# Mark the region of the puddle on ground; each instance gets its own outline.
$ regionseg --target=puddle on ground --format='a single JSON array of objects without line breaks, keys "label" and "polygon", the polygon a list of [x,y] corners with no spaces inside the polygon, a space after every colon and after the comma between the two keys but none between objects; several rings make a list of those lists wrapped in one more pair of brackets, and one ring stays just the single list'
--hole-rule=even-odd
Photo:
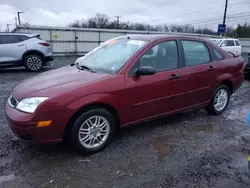
[{"label": "puddle on ground", "polygon": [[[154,140],[153,138],[152,144],[155,151],[159,160],[163,160],[164,159],[170,154],[173,149],[181,145],[179,144],[180,140],[190,140],[195,139],[197,135],[199,135],[200,132],[212,132],[215,130],[215,126],[211,124],[204,124],[202,125],[196,125],[190,129],[188,128],[184,130],[183,131],[181,134],[174,133],[174,135],[165,135],[157,137]],[[177,140],[175,141],[168,141],[170,140]]]},{"label": "puddle on ground", "polygon": [[193,131],[197,131],[198,133],[198,131],[207,132],[213,132],[215,130],[215,126],[211,124],[204,124],[200,125],[195,125],[195,130]]},{"label": "puddle on ground", "polygon": [[169,155],[172,149],[177,146],[177,144],[171,143],[168,142],[168,137],[166,136],[161,136],[156,138],[155,138],[152,143],[157,155],[157,158],[160,160],[162,160]]},{"label": "puddle on ground", "polygon": [[250,105],[245,105],[241,106],[235,107],[231,109],[229,109],[222,115],[228,120],[235,120],[239,121],[243,123],[247,123],[247,117],[250,111]]},{"label": "puddle on ground", "polygon": [[15,176],[14,174],[11,174],[7,176],[0,176],[0,184],[4,182],[13,180]]}]

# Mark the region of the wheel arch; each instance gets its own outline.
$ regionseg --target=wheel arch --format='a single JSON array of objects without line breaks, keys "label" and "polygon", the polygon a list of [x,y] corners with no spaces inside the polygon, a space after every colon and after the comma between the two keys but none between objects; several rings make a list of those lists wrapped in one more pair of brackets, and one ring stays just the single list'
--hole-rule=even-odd
[{"label": "wheel arch", "polygon": [[120,127],[120,118],[118,112],[113,106],[109,104],[103,103],[99,102],[101,103],[94,103],[88,104],[83,106],[79,109],[71,116],[64,129],[63,136],[63,140],[68,139],[69,135],[70,135],[72,126],[73,124],[79,116],[85,112],[86,112],[93,109],[100,108],[104,109],[111,113],[111,115],[114,117],[115,123],[116,132]]},{"label": "wheel arch", "polygon": [[227,74],[220,75],[217,79],[217,85],[214,89],[214,93],[215,91],[219,86],[223,85],[227,86],[230,92],[230,94],[231,96],[234,92],[233,78],[232,74],[227,73]]},{"label": "wheel arch", "polygon": [[233,85],[232,81],[228,79],[229,80],[225,80],[221,82],[219,86],[222,85],[223,85],[227,86],[230,92],[230,95],[232,95],[234,91]]},{"label": "wheel arch", "polygon": [[41,52],[37,50],[29,50],[25,52],[22,56],[22,60],[24,61],[27,56],[30,55],[35,54],[41,56],[44,61],[44,54]]},{"label": "wheel arch", "polygon": [[228,52],[228,54],[233,55],[231,56],[236,57],[236,55],[232,52]]}]

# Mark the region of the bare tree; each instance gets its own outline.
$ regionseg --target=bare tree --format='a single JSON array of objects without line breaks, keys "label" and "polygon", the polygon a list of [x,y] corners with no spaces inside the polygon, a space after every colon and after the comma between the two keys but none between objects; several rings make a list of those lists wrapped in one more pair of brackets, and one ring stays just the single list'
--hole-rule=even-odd
[{"label": "bare tree", "polygon": [[[215,35],[217,33],[211,29],[204,27],[195,29],[194,26],[190,25],[181,25],[175,24],[169,25],[165,24],[161,25],[153,26],[149,24],[139,23],[125,22],[121,22],[119,25],[121,29],[126,30],[131,30],[152,31],[158,31],[173,32],[192,33],[211,34]],[[99,28],[116,29],[116,20],[110,21],[108,16],[105,14],[101,13],[97,13],[94,17],[90,18],[87,21],[85,20],[80,21],[82,22],[76,21],[70,24],[71,27],[94,28]],[[239,25],[235,30],[233,27],[228,27],[226,33],[227,36],[231,36],[244,37],[250,36],[250,26],[247,24],[243,25]]]},{"label": "bare tree", "polygon": [[81,27],[81,26],[78,20],[77,20],[71,24],[69,24],[70,27],[74,27],[78,28]]},{"label": "bare tree", "polygon": [[96,23],[96,26],[99,28],[106,28],[109,22],[109,19],[107,15],[102,13],[97,13],[94,19]]},{"label": "bare tree", "polygon": [[90,18],[89,20],[88,18],[87,24],[89,28],[97,28],[97,24],[94,18]]}]

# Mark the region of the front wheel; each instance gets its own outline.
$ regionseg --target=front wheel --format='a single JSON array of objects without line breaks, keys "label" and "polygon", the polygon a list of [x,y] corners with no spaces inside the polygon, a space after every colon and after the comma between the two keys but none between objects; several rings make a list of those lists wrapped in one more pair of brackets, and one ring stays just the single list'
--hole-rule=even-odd
[{"label": "front wheel", "polygon": [[71,133],[71,142],[72,146],[79,150],[81,152],[88,153],[92,153],[97,152],[105,148],[106,146],[111,140],[113,136],[115,129],[115,123],[114,119],[110,113],[107,110],[99,108],[97,109],[93,109],[82,114],[76,121],[73,126]]},{"label": "front wheel", "polygon": [[223,113],[227,107],[229,102],[230,94],[230,92],[227,86],[223,85],[219,87],[215,90],[215,91],[214,95],[211,101],[207,107],[205,107],[205,109],[209,114],[214,115],[219,115]]}]

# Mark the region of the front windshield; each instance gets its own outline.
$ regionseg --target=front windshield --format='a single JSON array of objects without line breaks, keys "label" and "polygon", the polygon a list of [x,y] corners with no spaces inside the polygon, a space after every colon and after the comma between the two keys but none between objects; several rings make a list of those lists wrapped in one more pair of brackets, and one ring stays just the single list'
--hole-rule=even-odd
[{"label": "front windshield", "polygon": [[209,40],[218,46],[220,44],[221,40],[210,39],[212,40]]},{"label": "front windshield", "polygon": [[121,37],[123,38],[116,38],[112,40],[110,40],[102,44],[81,58],[75,62],[80,66],[85,66],[89,68],[95,72],[112,74],[116,74],[129,59],[140,49],[146,44],[148,43],[148,41],[138,40],[130,40],[130,39],[126,37]]}]

